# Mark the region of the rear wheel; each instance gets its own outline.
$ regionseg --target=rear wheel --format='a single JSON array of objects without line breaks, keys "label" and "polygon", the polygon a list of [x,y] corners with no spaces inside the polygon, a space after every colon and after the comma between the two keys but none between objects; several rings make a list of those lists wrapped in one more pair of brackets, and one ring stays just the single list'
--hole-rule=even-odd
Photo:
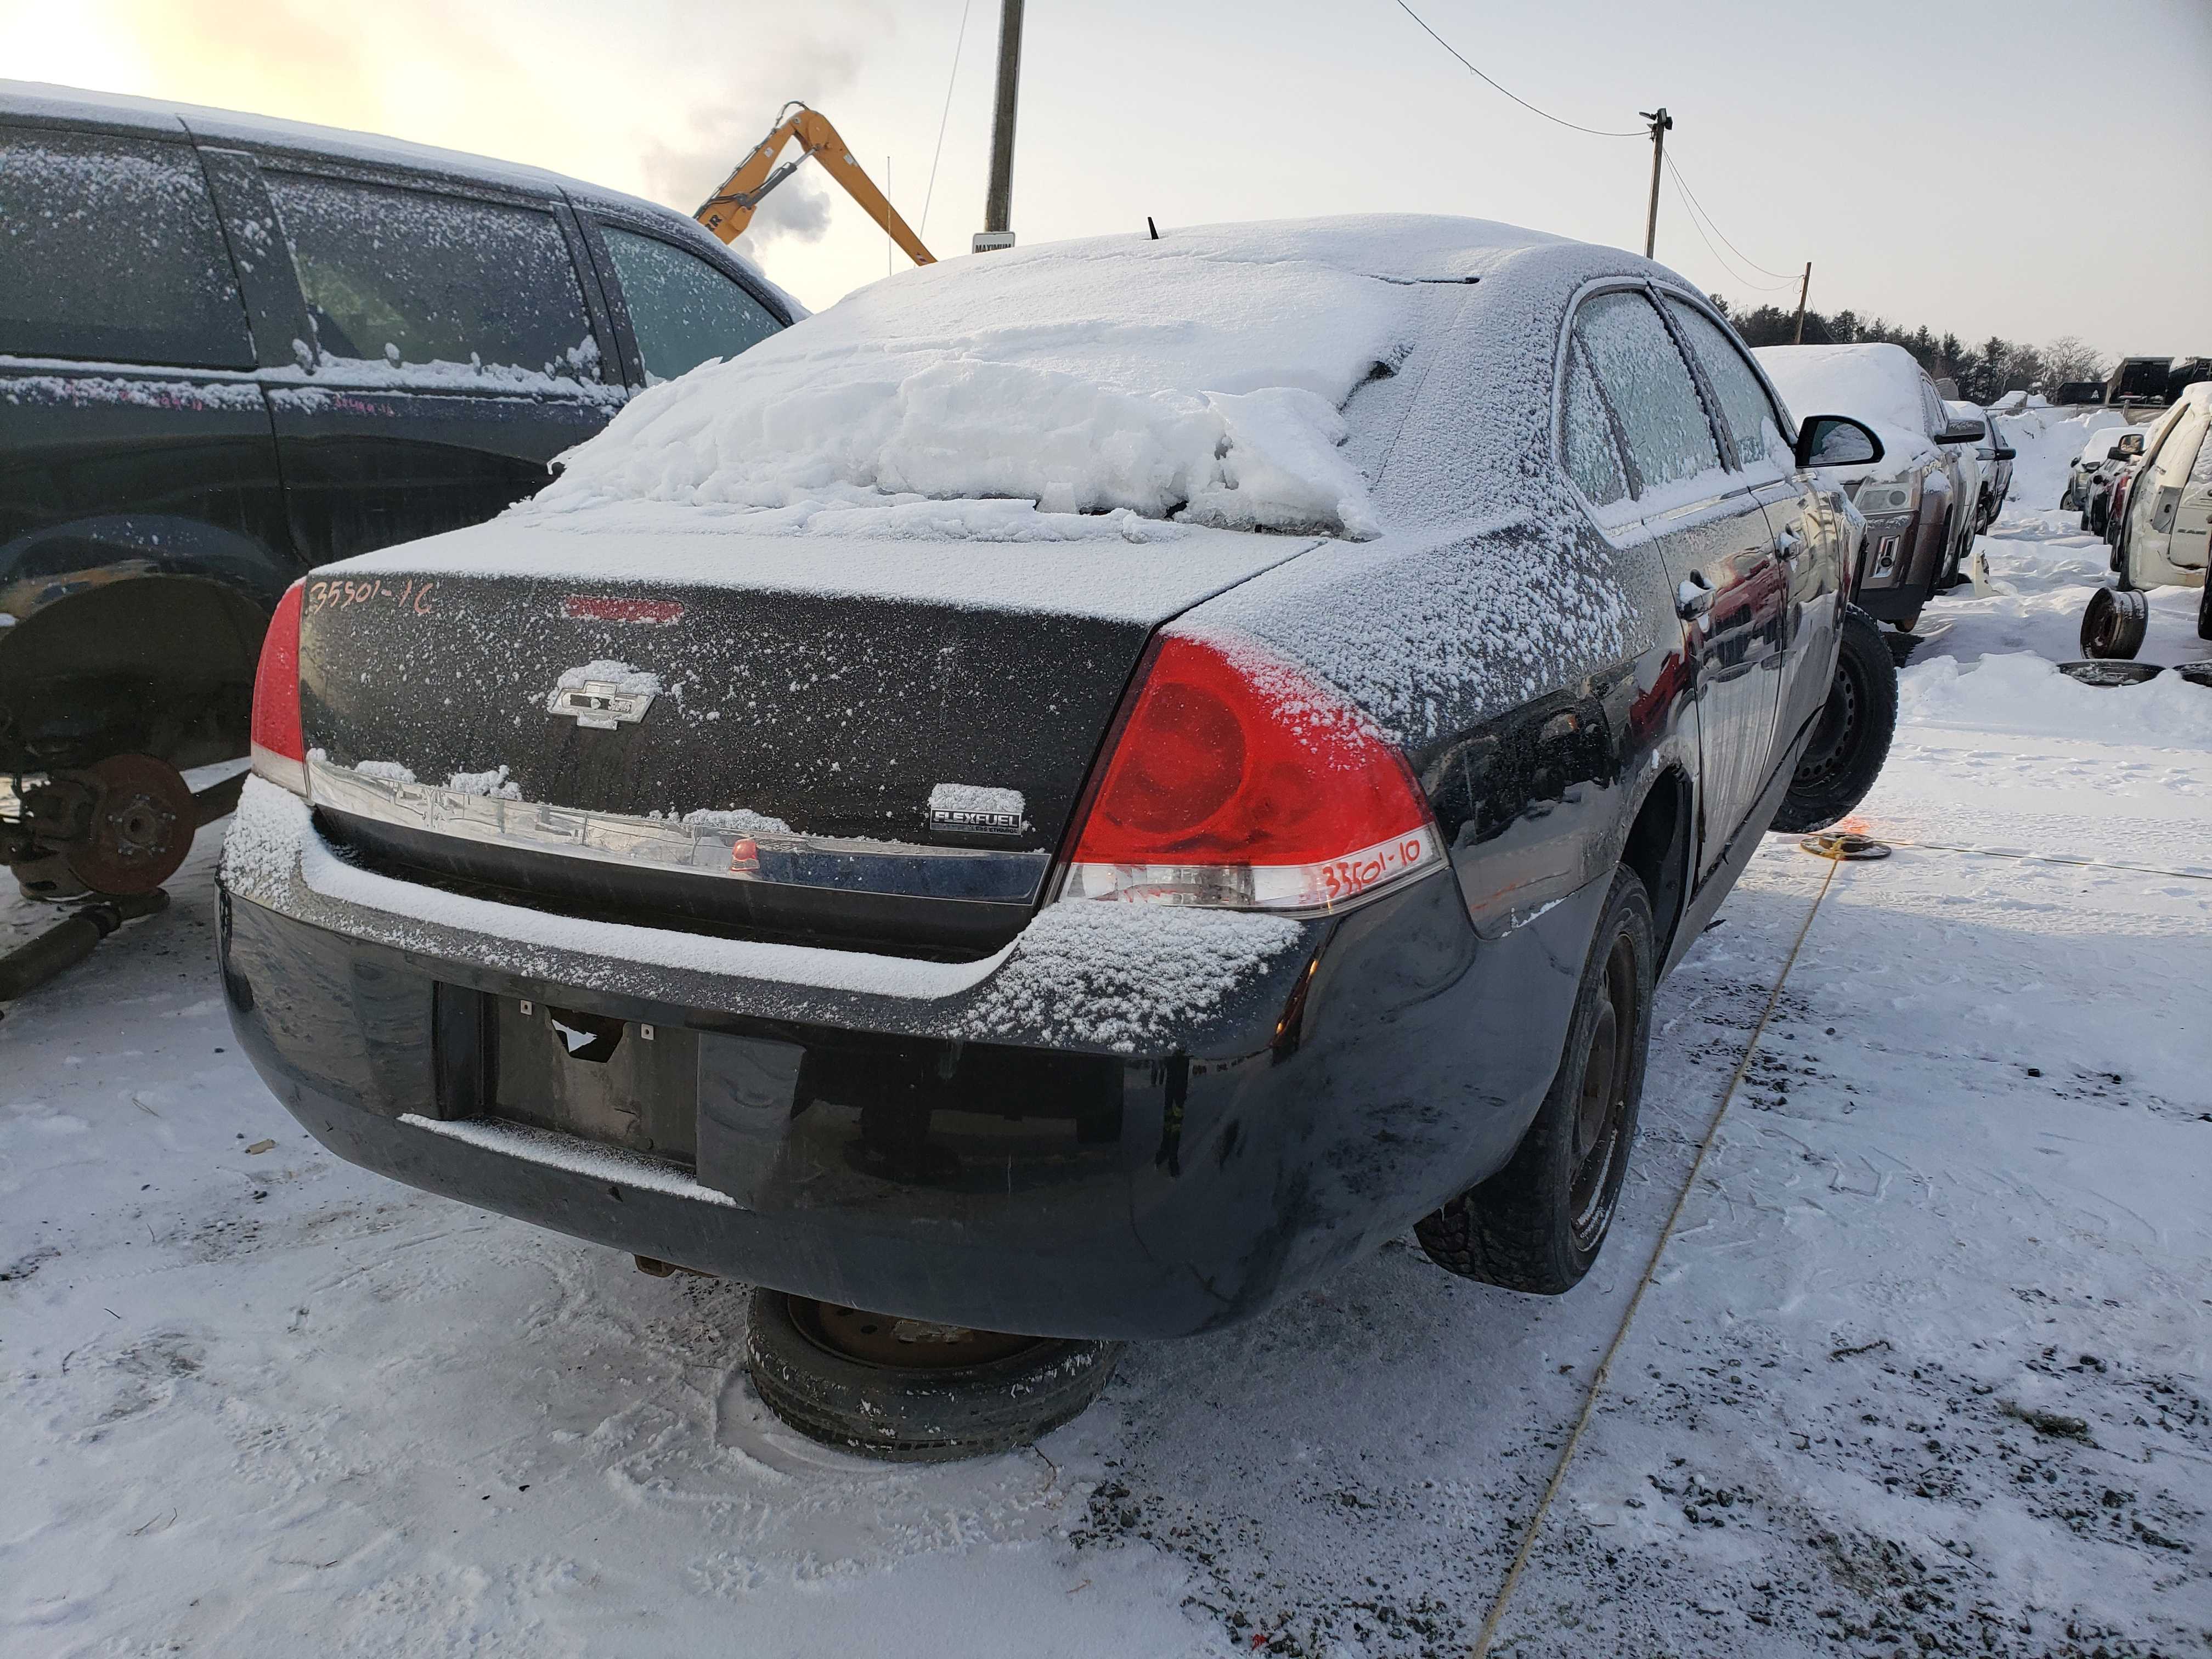
[{"label": "rear wheel", "polygon": [[755,1389],[778,1418],[811,1439],[885,1462],[944,1462],[1017,1449],[1075,1418],[1095,1400],[1111,1375],[1121,1343],[1029,1337],[890,1316],[756,1287],[749,1306],[747,1356]]},{"label": "rear wheel", "polygon": [[1829,826],[1855,809],[1879,777],[1893,738],[1898,712],[1898,672],[1896,661],[1873,619],[1855,605],[1845,609],[1836,669],[1828,699],[1817,720],[1771,827],[1778,831],[1800,835]]},{"label": "rear wheel", "polygon": [[1655,965],[1651,909],[1644,885],[1632,871],[1617,870],[1578,989],[1562,1063],[1534,1120],[1506,1168],[1416,1223],[1416,1236],[1431,1260],[1455,1274],[1524,1292],[1559,1295],[1573,1287],[1594,1263],[1609,1229],[1630,1156],[1645,1069]]}]

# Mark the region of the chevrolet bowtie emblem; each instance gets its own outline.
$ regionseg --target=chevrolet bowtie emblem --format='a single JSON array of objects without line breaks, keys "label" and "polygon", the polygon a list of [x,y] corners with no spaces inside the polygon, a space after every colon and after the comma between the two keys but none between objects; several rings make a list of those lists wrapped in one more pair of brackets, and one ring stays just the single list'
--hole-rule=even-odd
[{"label": "chevrolet bowtie emblem", "polygon": [[579,686],[556,688],[545,704],[550,714],[574,719],[580,727],[613,730],[622,724],[639,723],[654,700],[654,693],[647,691],[625,691],[611,682],[587,680]]}]

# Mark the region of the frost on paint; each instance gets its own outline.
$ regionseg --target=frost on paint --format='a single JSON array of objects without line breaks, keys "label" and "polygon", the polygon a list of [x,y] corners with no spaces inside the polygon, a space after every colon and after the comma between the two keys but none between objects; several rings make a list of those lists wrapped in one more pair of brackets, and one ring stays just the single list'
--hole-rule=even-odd
[{"label": "frost on paint", "polygon": [[1187,908],[1073,901],[1047,907],[1018,939],[1010,957],[959,1016],[962,1034],[986,1039],[1012,1030],[1036,1033],[1051,1046],[1078,1045],[1129,1052],[1168,1040],[1186,1024],[1218,1007],[1293,951],[1304,930],[1291,920],[1261,915]]}]

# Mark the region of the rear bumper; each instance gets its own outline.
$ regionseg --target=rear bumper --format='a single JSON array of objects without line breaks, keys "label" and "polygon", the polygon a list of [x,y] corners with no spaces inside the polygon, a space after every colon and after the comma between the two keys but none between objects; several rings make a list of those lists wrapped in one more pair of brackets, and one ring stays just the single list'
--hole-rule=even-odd
[{"label": "rear bumper", "polygon": [[[606,951],[516,940],[558,920],[505,906],[425,902],[412,916],[374,902],[408,884],[332,868],[312,827],[262,787],[225,859],[221,947],[226,995],[240,1042],[275,1094],[331,1152],[399,1181],[599,1243],[776,1288],[902,1315],[1050,1336],[1142,1338],[1186,1334],[1255,1316],[1503,1165],[1549,1085],[1603,884],[1598,882],[1496,940],[1477,938],[1449,874],[1423,879],[1339,921],[1273,924],[1271,949],[1121,927],[1139,907],[1060,905],[1094,933],[1054,946],[1043,920],[1003,956],[964,969],[777,946],[734,947],[738,960],[829,980],[819,958],[848,957],[844,986],[771,979],[669,950],[629,949],[648,929],[605,929]],[[484,1116],[485,1084],[454,1013],[522,999],[655,1025],[697,1044],[698,1137],[693,1162],[658,1160]],[[785,1079],[781,1097],[729,1082],[766,1072]]]}]

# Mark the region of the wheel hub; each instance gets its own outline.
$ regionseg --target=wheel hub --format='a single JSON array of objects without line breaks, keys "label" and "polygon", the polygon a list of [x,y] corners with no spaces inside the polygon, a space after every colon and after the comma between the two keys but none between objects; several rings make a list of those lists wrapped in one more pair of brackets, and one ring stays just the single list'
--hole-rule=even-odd
[{"label": "wheel hub", "polygon": [[1038,1345],[1048,1339],[988,1331],[869,1312],[836,1304],[793,1297],[791,1305],[794,1323],[809,1340],[830,1354],[891,1370],[948,1371],[986,1364],[1013,1357]]},{"label": "wheel hub", "polygon": [[100,793],[84,836],[66,844],[67,862],[71,873],[94,892],[131,896],[152,891],[176,871],[189,851],[198,822],[192,793],[180,774],[166,762],[144,755],[123,755],[105,759],[85,774],[97,783]]}]

